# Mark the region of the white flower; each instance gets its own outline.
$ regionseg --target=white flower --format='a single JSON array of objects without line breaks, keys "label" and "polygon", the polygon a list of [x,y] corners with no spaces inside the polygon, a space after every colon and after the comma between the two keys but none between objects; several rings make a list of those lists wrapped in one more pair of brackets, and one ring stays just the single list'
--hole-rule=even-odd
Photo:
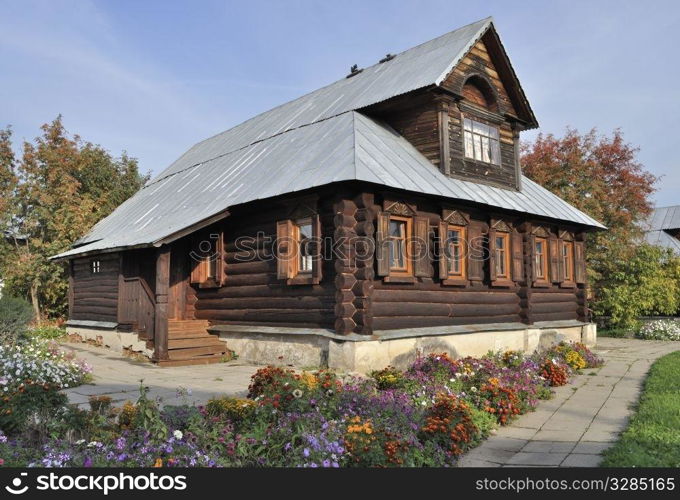
[{"label": "white flower", "polygon": [[74,442],[76,443],[74,444],[78,445],[82,444],[86,441],[84,439],[80,439]]},{"label": "white flower", "polygon": [[174,438],[178,440],[181,440],[183,437],[183,433],[179,430],[175,430],[173,433]]},{"label": "white flower", "polygon": [[93,441],[88,443],[87,447],[90,448],[97,446],[98,442],[97,441]]},{"label": "white flower", "polygon": [[470,392],[474,392],[473,393],[477,392],[477,388],[473,386],[473,387],[470,388]]},{"label": "white flower", "polygon": [[294,397],[298,399],[302,397],[303,393],[302,390],[298,389],[295,389],[292,393]]},{"label": "white flower", "polygon": [[426,406],[427,402],[426,404],[426,401],[422,400],[424,401],[421,401],[421,405],[424,406]]}]

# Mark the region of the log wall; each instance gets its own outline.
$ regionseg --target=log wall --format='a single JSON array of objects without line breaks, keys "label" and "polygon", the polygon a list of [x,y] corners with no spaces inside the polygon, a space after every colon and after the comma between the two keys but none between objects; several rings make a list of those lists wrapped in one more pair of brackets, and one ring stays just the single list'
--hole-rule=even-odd
[{"label": "log wall", "polygon": [[[74,259],[72,263],[72,278],[71,276],[73,302],[70,314],[70,319],[109,322],[117,322],[119,273],[120,265],[120,254],[112,253],[91,257]],[[91,272],[91,260],[100,260],[100,273]]]},{"label": "log wall", "polygon": [[[296,206],[294,201],[280,204],[262,202],[235,209],[227,219],[216,225],[214,229],[224,231],[225,280],[220,288],[202,288],[196,285],[187,286],[186,311],[185,317],[189,319],[206,319],[215,324],[236,324],[240,325],[335,328],[335,300],[334,269],[332,260],[324,261],[322,282],[317,285],[291,285],[277,278],[276,261],[273,257],[277,220],[285,219]],[[319,206],[323,236],[332,235],[334,231],[332,210],[328,203],[320,202]],[[247,244],[236,242],[241,237],[251,238]]]}]

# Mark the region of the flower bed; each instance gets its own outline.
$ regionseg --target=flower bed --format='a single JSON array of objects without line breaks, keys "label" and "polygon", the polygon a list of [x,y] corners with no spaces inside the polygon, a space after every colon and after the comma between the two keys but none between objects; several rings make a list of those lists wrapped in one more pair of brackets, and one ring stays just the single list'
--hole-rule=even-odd
[{"label": "flower bed", "polygon": [[65,406],[49,423],[44,436],[67,436],[62,439],[45,438],[35,447],[30,446],[25,435],[0,436],[0,458],[11,465],[58,466],[262,466],[335,467],[446,466],[454,464],[460,455],[483,440],[495,426],[509,424],[516,416],[532,410],[540,400],[551,397],[550,387],[567,383],[569,377],[582,368],[600,366],[601,360],[581,344],[562,343],[546,352],[526,356],[519,352],[491,353],[481,359],[467,358],[455,360],[443,353],[418,358],[405,372],[391,367],[374,372],[369,378],[341,377],[327,371],[297,373],[292,370],[274,367],[262,368],[253,376],[248,399],[217,398],[200,407],[184,405],[162,407],[146,397],[146,390],[142,385],[139,400],[117,409],[105,398],[92,398],[89,411]]},{"label": "flower bed", "polygon": [[655,320],[643,325],[636,335],[636,337],[646,340],[661,340],[680,341],[680,321],[676,320]]},{"label": "flower bed", "polygon": [[0,345],[0,431],[26,432],[31,425],[41,421],[40,414],[46,414],[55,409],[61,408],[65,403],[65,396],[58,391],[62,389],[79,385],[85,381],[92,369],[88,364],[60,350],[57,343],[45,339],[33,338],[34,339],[12,345]]}]

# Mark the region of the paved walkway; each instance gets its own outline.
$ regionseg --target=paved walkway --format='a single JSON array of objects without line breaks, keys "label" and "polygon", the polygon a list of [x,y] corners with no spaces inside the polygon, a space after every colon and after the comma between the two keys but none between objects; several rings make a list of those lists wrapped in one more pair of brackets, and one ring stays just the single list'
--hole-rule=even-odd
[{"label": "paved walkway", "polygon": [[[202,404],[215,395],[224,395],[245,397],[251,376],[259,367],[235,361],[205,365],[165,368],[161,368],[146,362],[135,361],[123,357],[119,354],[107,349],[79,343],[65,343],[62,348],[76,352],[77,357],[85,360],[94,367],[93,383],[66,390],[70,403],[87,406],[89,395],[109,395],[117,406],[128,400],[135,401],[139,394],[140,379],[144,379],[144,385],[150,388],[149,397],[162,397],[162,403],[170,405],[180,404],[186,400],[190,403]],[[177,391],[180,387],[190,389],[191,394],[184,398],[178,396]]]},{"label": "paved walkway", "polygon": [[680,342],[647,341],[628,339],[599,338],[596,351],[607,361],[601,369],[588,369],[574,379],[572,384],[557,388],[555,398],[549,401],[542,401],[535,412],[523,415],[510,426],[501,428],[485,442],[465,455],[459,463],[460,467],[538,466],[591,467],[599,465],[602,451],[610,447],[627,424],[633,405],[637,402],[642,385],[649,368],[656,359],[668,353],[680,350]]}]

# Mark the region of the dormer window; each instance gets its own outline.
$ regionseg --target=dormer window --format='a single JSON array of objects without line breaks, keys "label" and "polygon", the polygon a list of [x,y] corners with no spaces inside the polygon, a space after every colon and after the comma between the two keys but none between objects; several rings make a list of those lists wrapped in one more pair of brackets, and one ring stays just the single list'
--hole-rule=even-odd
[{"label": "dormer window", "polygon": [[495,165],[501,165],[499,135],[499,131],[497,127],[491,126],[469,118],[464,118],[464,139],[465,157],[478,161]]}]

